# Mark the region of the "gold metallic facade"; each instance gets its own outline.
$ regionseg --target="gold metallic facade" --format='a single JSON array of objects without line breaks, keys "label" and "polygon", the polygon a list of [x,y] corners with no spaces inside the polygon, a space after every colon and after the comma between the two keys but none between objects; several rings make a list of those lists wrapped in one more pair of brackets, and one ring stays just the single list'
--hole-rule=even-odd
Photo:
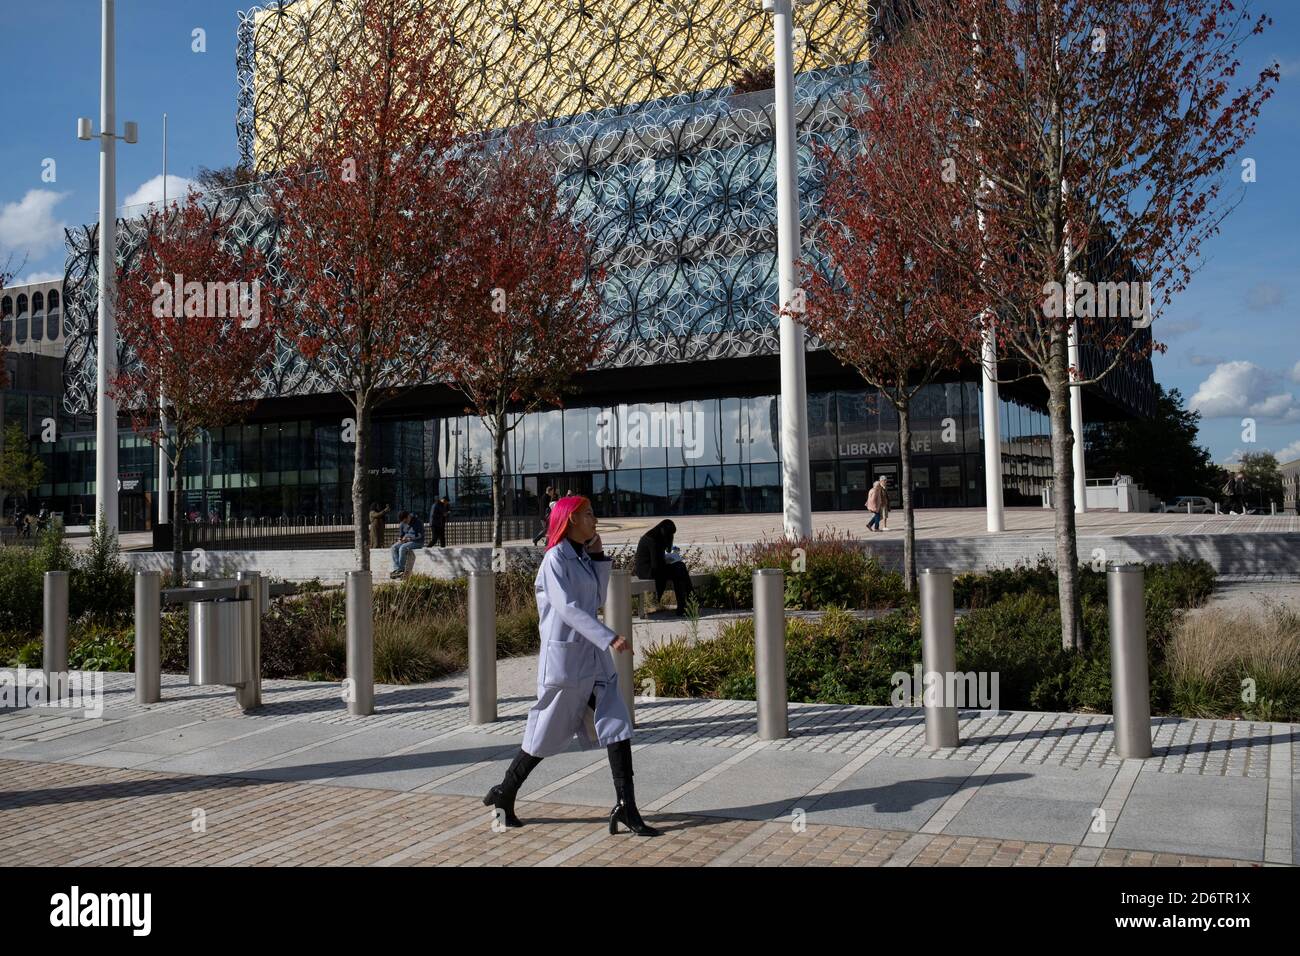
[{"label": "gold metallic facade", "polygon": [[[474,128],[489,129],[581,115],[618,115],[644,103],[725,94],[733,85],[770,68],[773,57],[772,21],[758,0],[448,0],[443,6],[464,65],[463,105]],[[332,103],[331,57],[347,57],[357,35],[358,0],[295,0],[245,13],[240,28],[241,103],[239,121],[244,157],[262,171],[282,167],[309,138],[312,116]],[[796,8],[796,71],[803,72],[855,64],[867,60],[870,0],[819,0]]]}]

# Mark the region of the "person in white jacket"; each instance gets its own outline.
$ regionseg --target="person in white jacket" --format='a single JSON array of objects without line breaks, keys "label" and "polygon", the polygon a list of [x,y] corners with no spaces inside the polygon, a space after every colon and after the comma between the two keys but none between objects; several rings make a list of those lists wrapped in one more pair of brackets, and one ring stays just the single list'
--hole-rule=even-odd
[{"label": "person in white jacket", "polygon": [[[596,613],[604,602],[611,566],[596,529],[597,521],[588,498],[568,495],[552,505],[548,524],[547,549],[535,580],[541,642],[538,664],[538,700],[528,713],[523,743],[500,784],[490,789],[482,802],[501,811],[507,827],[523,826],[514,811],[514,801],[525,779],[542,759],[564,751],[576,736],[583,749],[606,746],[618,800],[609,817],[609,833],[616,833],[620,822],[634,833],[651,837],[660,833],[641,819],[635,800],[631,751],[632,724],[619,690],[618,679],[611,652],[631,653],[629,642],[598,619]],[[596,740],[587,726],[590,715]]]}]

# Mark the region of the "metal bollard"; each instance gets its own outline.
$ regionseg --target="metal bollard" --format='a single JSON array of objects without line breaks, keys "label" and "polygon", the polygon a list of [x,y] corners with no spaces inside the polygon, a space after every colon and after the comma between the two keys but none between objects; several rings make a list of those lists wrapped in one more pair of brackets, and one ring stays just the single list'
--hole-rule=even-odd
[{"label": "metal bollard", "polygon": [[349,571],[346,576],[346,660],[348,687],[346,696],[349,714],[361,716],[372,715],[374,708],[374,648],[373,625],[373,594],[370,571]]},{"label": "metal bollard", "polygon": [[134,613],[135,625],[135,656],[136,702],[140,704],[158,703],[161,699],[161,573],[154,571],[136,572]]},{"label": "metal bollard", "polygon": [[1220,506],[1217,500],[1214,504],[1214,515],[1220,515]]},{"label": "metal bollard", "polygon": [[1275,517],[1277,513],[1276,501],[1270,501],[1270,514]]},{"label": "metal bollard", "polygon": [[608,583],[604,608],[604,623],[626,640],[629,646],[626,652],[611,651],[618,677],[620,693],[632,722],[635,728],[635,707],[633,626],[631,595],[631,571],[612,569]]},{"label": "metal bollard", "polygon": [[752,578],[755,631],[756,694],[758,701],[758,735],[761,740],[788,738],[788,701],[785,644],[784,579],[783,569],[755,569]]},{"label": "metal bollard", "polygon": [[43,655],[42,660],[47,701],[62,699],[65,695],[68,671],[68,634],[69,574],[65,571],[49,571],[44,573],[43,642]]},{"label": "metal bollard", "polygon": [[1108,592],[1114,736],[1116,751],[1121,758],[1145,759],[1152,755],[1149,682],[1144,597],[1144,574],[1142,566],[1112,564],[1108,574]]},{"label": "metal bollard", "polygon": [[236,700],[241,709],[247,710],[261,705],[261,682],[260,651],[262,618],[266,611],[265,593],[262,576],[257,570],[237,572],[236,579],[241,583],[240,594],[252,601],[252,620],[243,650],[245,682],[243,686],[236,689]]},{"label": "metal bollard", "polygon": [[471,724],[484,724],[497,721],[497,649],[495,572],[491,570],[471,570],[468,575],[469,629],[469,692]]},{"label": "metal bollard", "polygon": [[[926,569],[919,575],[921,603],[923,678],[928,679],[934,674],[935,691],[942,706],[924,706],[926,748],[933,750],[956,747],[960,744],[957,708],[955,702],[947,700],[948,690],[955,682],[949,677],[956,672],[953,582],[953,571],[946,569]],[[925,684],[921,689],[924,701]]]},{"label": "metal bollard", "polygon": [[1187,505],[1187,513],[1190,517],[1192,514],[1192,502],[1188,500]]}]

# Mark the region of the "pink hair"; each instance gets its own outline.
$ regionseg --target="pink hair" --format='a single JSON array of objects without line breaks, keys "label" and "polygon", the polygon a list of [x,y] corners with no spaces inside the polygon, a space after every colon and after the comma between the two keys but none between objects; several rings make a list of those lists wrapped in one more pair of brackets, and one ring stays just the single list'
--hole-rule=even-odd
[{"label": "pink hair", "polygon": [[572,515],[584,505],[590,504],[585,496],[575,495],[561,498],[555,502],[550,512],[547,536],[547,550],[563,541],[567,533],[569,521]]}]

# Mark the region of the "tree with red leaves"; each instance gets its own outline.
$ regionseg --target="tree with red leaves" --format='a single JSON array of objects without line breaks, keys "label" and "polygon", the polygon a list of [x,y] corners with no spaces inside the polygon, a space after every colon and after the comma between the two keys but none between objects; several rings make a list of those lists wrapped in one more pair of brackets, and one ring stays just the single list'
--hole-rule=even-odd
[{"label": "tree with red leaves", "polygon": [[[209,430],[240,420],[252,404],[260,379],[272,361],[273,331],[272,299],[262,285],[265,263],[257,249],[239,240],[235,225],[217,201],[205,204],[197,192],[191,191],[183,205],[149,215],[147,240],[135,261],[119,275],[116,292],[118,332],[131,357],[114,376],[109,392],[130,416],[135,433],[143,435],[168,458],[172,483],[173,574],[178,582],[183,578],[180,469],[184,454]],[[166,429],[159,421],[160,394],[166,411]]]},{"label": "tree with red leaves", "polygon": [[904,527],[904,579],[909,592],[916,587],[915,537],[910,414],[913,397],[943,374],[961,368],[977,340],[982,299],[972,276],[974,263],[957,264],[938,252],[896,212],[910,204],[913,190],[925,190],[935,197],[933,213],[949,232],[948,247],[978,257],[977,219],[954,191],[940,189],[946,145],[943,133],[950,121],[923,78],[901,72],[891,62],[875,69],[873,85],[847,107],[854,135],[849,148],[838,153],[826,149],[822,215],[813,238],[822,260],[810,262],[804,323],[838,359],[855,370],[897,409]]},{"label": "tree with red leaves", "polygon": [[[1185,289],[1200,260],[1200,251],[1238,199],[1227,187],[1235,156],[1253,133],[1260,108],[1274,90],[1278,68],[1240,77],[1242,45],[1271,22],[1237,0],[908,0],[915,15],[894,41],[875,48],[875,67],[924,78],[943,108],[963,122],[942,124],[951,146],[941,184],[980,213],[978,281],[990,308],[985,318],[1010,366],[1043,384],[1051,423],[1058,578],[1063,647],[1082,649],[1074,497],[1071,391],[1098,382],[1122,363],[1147,357],[1155,348],[1149,327],[1172,297]],[[972,260],[935,213],[930,170],[914,170],[907,182],[915,188],[910,204],[895,210],[900,227],[914,231],[955,264]],[[1091,344],[1101,357],[1085,379],[1077,343]]]},{"label": "tree with red leaves", "polygon": [[351,497],[359,569],[368,570],[366,483],[372,412],[401,388],[428,379],[443,338],[441,326],[458,274],[447,266],[462,230],[454,148],[457,136],[456,67],[445,25],[431,5],[392,0],[360,0],[350,29],[356,37],[353,51],[335,63],[334,114],[318,114],[301,159],[268,186],[268,200],[280,226],[277,249],[291,307],[282,315],[278,331],[302,354],[320,390],[343,393],[352,405],[353,420],[340,422],[341,435],[354,443]]},{"label": "tree with red leaves", "polygon": [[505,446],[509,434],[525,414],[545,405],[559,405],[567,382],[598,359],[607,341],[609,322],[599,309],[600,270],[589,270],[588,239],[557,187],[555,165],[530,130],[523,129],[483,146],[466,165],[464,178],[465,224],[456,262],[463,279],[457,304],[450,314],[441,370],[467,398],[474,413],[482,418],[493,440],[493,542],[502,545],[503,481],[506,469]]}]

